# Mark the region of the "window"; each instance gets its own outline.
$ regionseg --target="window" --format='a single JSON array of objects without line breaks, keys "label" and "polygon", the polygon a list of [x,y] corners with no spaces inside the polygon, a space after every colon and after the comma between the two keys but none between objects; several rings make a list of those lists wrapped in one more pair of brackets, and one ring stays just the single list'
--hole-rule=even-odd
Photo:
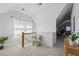
[{"label": "window", "polygon": [[16,19],[12,20],[14,21],[14,34],[20,34],[22,32],[28,32],[26,33],[32,32],[32,22],[27,22],[22,20]]}]

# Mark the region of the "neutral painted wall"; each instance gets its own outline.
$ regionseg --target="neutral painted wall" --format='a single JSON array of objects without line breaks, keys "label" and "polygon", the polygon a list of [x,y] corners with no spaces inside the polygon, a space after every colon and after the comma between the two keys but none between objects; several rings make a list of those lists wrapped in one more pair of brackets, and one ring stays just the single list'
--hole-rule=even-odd
[{"label": "neutral painted wall", "polygon": [[73,5],[72,14],[71,15],[71,19],[72,31],[73,33],[73,27],[74,23],[73,25],[73,19],[75,15],[75,32],[79,32],[79,4],[77,3]]},{"label": "neutral painted wall", "polygon": [[[42,35],[43,36],[42,43],[47,45],[52,46],[55,44],[56,40],[56,19],[57,17],[60,13],[66,4],[64,3],[65,4],[55,3],[57,4],[52,3],[48,4],[50,3],[43,4],[40,6],[37,4],[32,4],[34,3],[30,4],[19,4],[15,6],[17,6],[16,9],[22,11],[21,9],[24,8],[26,9],[23,11],[27,16],[27,13],[33,16],[30,17],[34,16],[32,17],[35,17],[32,19],[36,21],[36,30],[38,33],[42,33],[39,35]],[[11,35],[12,32],[9,31],[12,31],[12,27],[11,29],[12,26],[8,26],[11,24],[7,22],[12,20],[9,20],[11,19],[7,17],[8,15],[8,14],[4,16],[1,16],[0,19],[0,23],[1,21],[0,25],[1,23],[0,28],[1,28],[0,31],[2,32],[10,32]],[[24,17],[25,19],[27,18],[25,17]],[[9,16],[11,15],[10,13]]]}]

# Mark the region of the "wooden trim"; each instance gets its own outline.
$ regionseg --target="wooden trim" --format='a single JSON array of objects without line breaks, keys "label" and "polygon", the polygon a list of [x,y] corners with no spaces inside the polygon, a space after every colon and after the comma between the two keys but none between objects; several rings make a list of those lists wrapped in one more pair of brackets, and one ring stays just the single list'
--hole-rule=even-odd
[{"label": "wooden trim", "polygon": [[24,48],[24,32],[22,32],[22,48]]},{"label": "wooden trim", "polygon": [[35,34],[37,33],[35,32],[31,33],[24,33],[24,35]]}]

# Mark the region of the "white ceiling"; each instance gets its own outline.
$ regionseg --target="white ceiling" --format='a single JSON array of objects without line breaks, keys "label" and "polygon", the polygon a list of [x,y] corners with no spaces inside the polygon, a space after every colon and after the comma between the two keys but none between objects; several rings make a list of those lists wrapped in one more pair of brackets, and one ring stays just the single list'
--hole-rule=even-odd
[{"label": "white ceiling", "polygon": [[7,16],[7,19],[9,17],[10,19],[12,15],[13,17],[14,18],[19,19],[31,22],[33,21],[32,17],[29,16],[19,11],[15,10],[13,10],[3,13],[1,13],[0,16]]},{"label": "white ceiling", "polygon": [[33,5],[31,4],[36,5],[38,4],[36,3],[0,3],[0,13],[8,10],[17,9],[21,8],[26,7],[30,4],[31,7]]},{"label": "white ceiling", "polygon": [[[8,13],[11,12],[12,13],[11,11],[13,10],[14,11],[16,12],[15,10],[17,9],[18,11],[20,11],[20,15],[22,13],[22,16],[24,14],[25,15],[25,13],[21,12],[22,10],[21,10],[22,8],[27,8],[27,11],[28,9],[32,9],[32,8],[29,8],[33,6],[34,8],[37,9],[37,11],[44,9],[45,6],[47,6],[48,4],[45,5],[45,6],[43,7],[43,4],[42,7],[38,5],[37,3],[0,3],[0,16],[1,14],[9,12]],[[55,4],[54,3],[52,4],[51,2],[50,5],[53,6],[52,10],[53,9],[52,13],[54,10],[53,8],[55,7],[55,5],[57,5],[57,4]],[[38,15],[37,12],[34,10],[35,13],[34,14]],[[58,17],[58,19],[61,18],[61,16]],[[26,16],[28,12],[26,12]],[[61,5],[61,4],[58,4],[58,5]],[[36,7],[36,6],[39,6],[39,7]],[[41,9],[40,8],[41,7]],[[34,6],[35,6],[35,7]],[[59,11],[60,12],[60,11]],[[32,15],[32,14],[31,14]],[[57,16],[57,15],[56,15]]]},{"label": "white ceiling", "polygon": [[23,13],[25,12],[21,10],[21,7],[19,11],[19,6],[17,6],[21,4],[15,3],[17,4],[13,3],[8,3],[10,4],[6,3],[0,3],[0,16],[5,16],[9,17],[13,16],[15,18],[21,19],[32,22],[33,20],[34,19],[27,14],[29,13],[25,14],[27,13]]},{"label": "white ceiling", "polygon": [[64,20],[63,17],[68,15],[66,15],[66,14],[71,12],[72,10],[72,8],[73,4],[71,3],[67,3],[66,5],[61,12],[57,18],[57,24],[59,25],[61,22],[62,21]]},{"label": "white ceiling", "polygon": [[12,3],[0,3],[0,11],[8,10],[9,9],[17,7],[16,5],[18,4]]}]

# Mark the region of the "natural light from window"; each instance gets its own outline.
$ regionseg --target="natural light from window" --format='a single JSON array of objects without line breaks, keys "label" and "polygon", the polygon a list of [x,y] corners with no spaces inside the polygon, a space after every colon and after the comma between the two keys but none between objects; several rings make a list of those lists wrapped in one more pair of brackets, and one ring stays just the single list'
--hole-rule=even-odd
[{"label": "natural light from window", "polygon": [[12,20],[14,21],[14,34],[19,34],[23,32],[28,33],[32,32],[32,22],[28,22],[23,20],[16,19]]}]

